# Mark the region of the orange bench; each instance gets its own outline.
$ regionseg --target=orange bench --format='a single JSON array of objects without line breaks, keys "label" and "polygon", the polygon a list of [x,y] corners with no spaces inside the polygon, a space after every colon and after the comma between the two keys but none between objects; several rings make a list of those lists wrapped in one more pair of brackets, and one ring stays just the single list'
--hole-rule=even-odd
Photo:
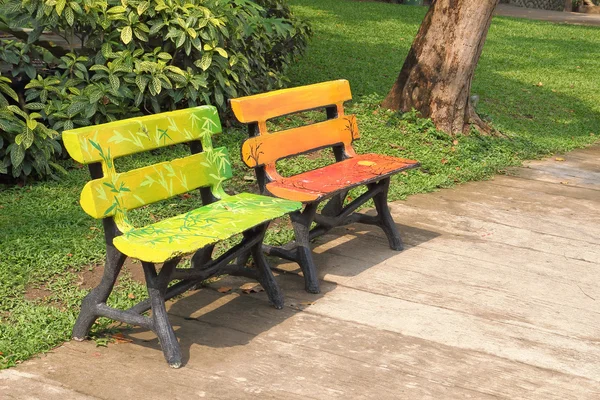
[{"label": "orange bench", "polygon": [[[337,226],[358,222],[380,226],[388,238],[390,247],[395,250],[402,250],[402,241],[388,208],[387,199],[390,176],[399,172],[419,165],[417,161],[376,154],[356,155],[351,143],[360,137],[355,115],[345,115],[342,103],[352,99],[348,80],[338,80],[318,84],[276,91],[234,99],[230,101],[234,113],[239,121],[249,125],[249,138],[242,145],[242,157],[245,164],[255,170],[261,193],[285,199],[304,202],[304,211],[291,214],[295,235],[295,242],[281,247],[264,246],[265,252],[299,263],[304,274],[306,291],[319,293],[319,285],[315,267],[309,245],[310,240]],[[333,148],[337,163],[289,177],[283,177],[277,171],[276,164],[278,160],[329,147]],[[268,131],[266,121],[281,116],[311,110],[324,107],[328,116],[325,121],[272,133]],[[369,199],[374,199],[377,215],[371,216],[354,212]],[[349,189],[362,185],[367,185],[367,191],[345,205]],[[328,201],[321,213],[317,213],[318,204]],[[313,221],[317,225],[310,230]]]}]

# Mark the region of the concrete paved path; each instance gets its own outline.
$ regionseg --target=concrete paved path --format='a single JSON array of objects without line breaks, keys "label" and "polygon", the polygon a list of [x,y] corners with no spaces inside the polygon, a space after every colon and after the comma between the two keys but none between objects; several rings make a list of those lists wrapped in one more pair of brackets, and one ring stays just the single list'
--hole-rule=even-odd
[{"label": "concrete paved path", "polygon": [[554,11],[531,8],[520,7],[507,4],[499,4],[495,11],[495,15],[500,16],[504,16],[518,18],[523,18],[561,23],[565,23],[579,25],[589,25],[600,26],[600,14],[592,14],[573,12]]},{"label": "concrete paved path", "polygon": [[[133,342],[98,348],[91,342],[65,344],[46,355],[0,373],[0,398],[5,399],[332,399],[600,399],[600,147],[596,147],[567,154],[563,160],[536,161],[490,181],[473,183],[391,204],[408,247],[400,254],[389,250],[381,233],[361,225],[340,229],[320,240],[315,246],[321,273],[323,294],[315,296],[304,293],[294,265],[285,264],[278,278],[286,294],[287,307],[279,311],[269,308],[264,293],[243,294],[239,287],[245,280],[228,278],[170,304],[170,314],[188,363],[179,370],[168,369],[153,335],[139,328],[126,333]],[[228,286],[234,290],[222,294],[217,289]]]}]

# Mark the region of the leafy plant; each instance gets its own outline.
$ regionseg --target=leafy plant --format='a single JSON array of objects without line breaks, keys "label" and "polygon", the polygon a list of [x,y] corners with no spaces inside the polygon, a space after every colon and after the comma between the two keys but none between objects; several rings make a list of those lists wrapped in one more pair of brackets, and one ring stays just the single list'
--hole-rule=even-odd
[{"label": "leafy plant", "polygon": [[0,174],[7,174],[10,168],[13,177],[29,176],[33,172],[40,176],[53,175],[56,170],[62,170],[62,168],[52,161],[54,154],[61,154],[61,147],[57,140],[58,134],[55,130],[49,129],[40,121],[42,115],[35,112],[29,113],[17,106],[9,103],[5,95],[14,101],[18,101],[17,93],[8,85],[12,82],[7,78],[0,75]]},{"label": "leafy plant", "polygon": [[[204,104],[215,104],[222,114],[226,111],[227,99],[281,87],[286,84],[286,70],[303,52],[311,32],[308,24],[295,18],[284,0],[72,0],[0,0],[5,17],[0,19],[15,36],[23,37],[20,27],[32,27],[23,42],[5,41],[0,42],[0,60],[13,66],[13,76],[29,82],[25,87],[25,97],[20,99],[21,108],[39,114],[38,120],[57,131],[115,120],[135,115],[153,113]],[[54,48],[41,38],[44,31],[50,31],[62,37],[67,42],[68,52]],[[38,60],[39,68],[32,70],[32,60]]]}]

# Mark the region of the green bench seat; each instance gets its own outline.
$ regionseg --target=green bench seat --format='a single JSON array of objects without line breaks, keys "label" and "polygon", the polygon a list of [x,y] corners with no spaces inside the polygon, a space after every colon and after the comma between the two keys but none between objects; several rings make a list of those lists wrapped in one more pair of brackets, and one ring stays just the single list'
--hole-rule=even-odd
[{"label": "green bench seat", "polygon": [[181,255],[191,253],[201,248],[229,238],[256,226],[287,214],[298,209],[297,205],[291,202],[249,193],[241,193],[174,217],[165,219],[153,224],[137,229],[132,229],[117,237],[112,241],[118,250],[130,257],[145,261],[160,263]]}]

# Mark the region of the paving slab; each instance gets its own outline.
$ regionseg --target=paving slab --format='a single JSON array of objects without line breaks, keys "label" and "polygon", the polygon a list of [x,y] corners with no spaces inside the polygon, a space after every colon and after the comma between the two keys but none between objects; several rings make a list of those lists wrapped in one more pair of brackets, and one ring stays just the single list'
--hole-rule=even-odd
[{"label": "paving slab", "polygon": [[[97,348],[92,342],[71,342],[13,368],[0,372],[0,399],[182,399],[187,398],[241,399],[258,397],[272,399],[600,399],[600,218],[600,146],[541,161],[534,161],[486,182],[475,182],[393,203],[390,207],[407,246],[403,253],[390,250],[384,235],[377,229],[359,224],[336,229],[313,243],[323,292],[316,296],[303,291],[303,280],[296,264],[278,262],[278,280],[286,296],[286,308],[278,311],[269,306],[264,292],[244,294],[240,287],[247,280],[230,276],[169,303],[168,310],[184,354],[185,366],[177,371],[167,367],[154,334],[138,327],[124,331],[127,340]],[[219,291],[224,286],[232,289],[224,294]]]},{"label": "paving slab", "polygon": [[546,10],[533,8],[520,7],[508,4],[498,4],[495,10],[494,14],[498,16],[504,16],[516,18],[522,18],[560,23],[579,25],[583,25],[600,26],[600,15],[594,14],[575,12]]}]

